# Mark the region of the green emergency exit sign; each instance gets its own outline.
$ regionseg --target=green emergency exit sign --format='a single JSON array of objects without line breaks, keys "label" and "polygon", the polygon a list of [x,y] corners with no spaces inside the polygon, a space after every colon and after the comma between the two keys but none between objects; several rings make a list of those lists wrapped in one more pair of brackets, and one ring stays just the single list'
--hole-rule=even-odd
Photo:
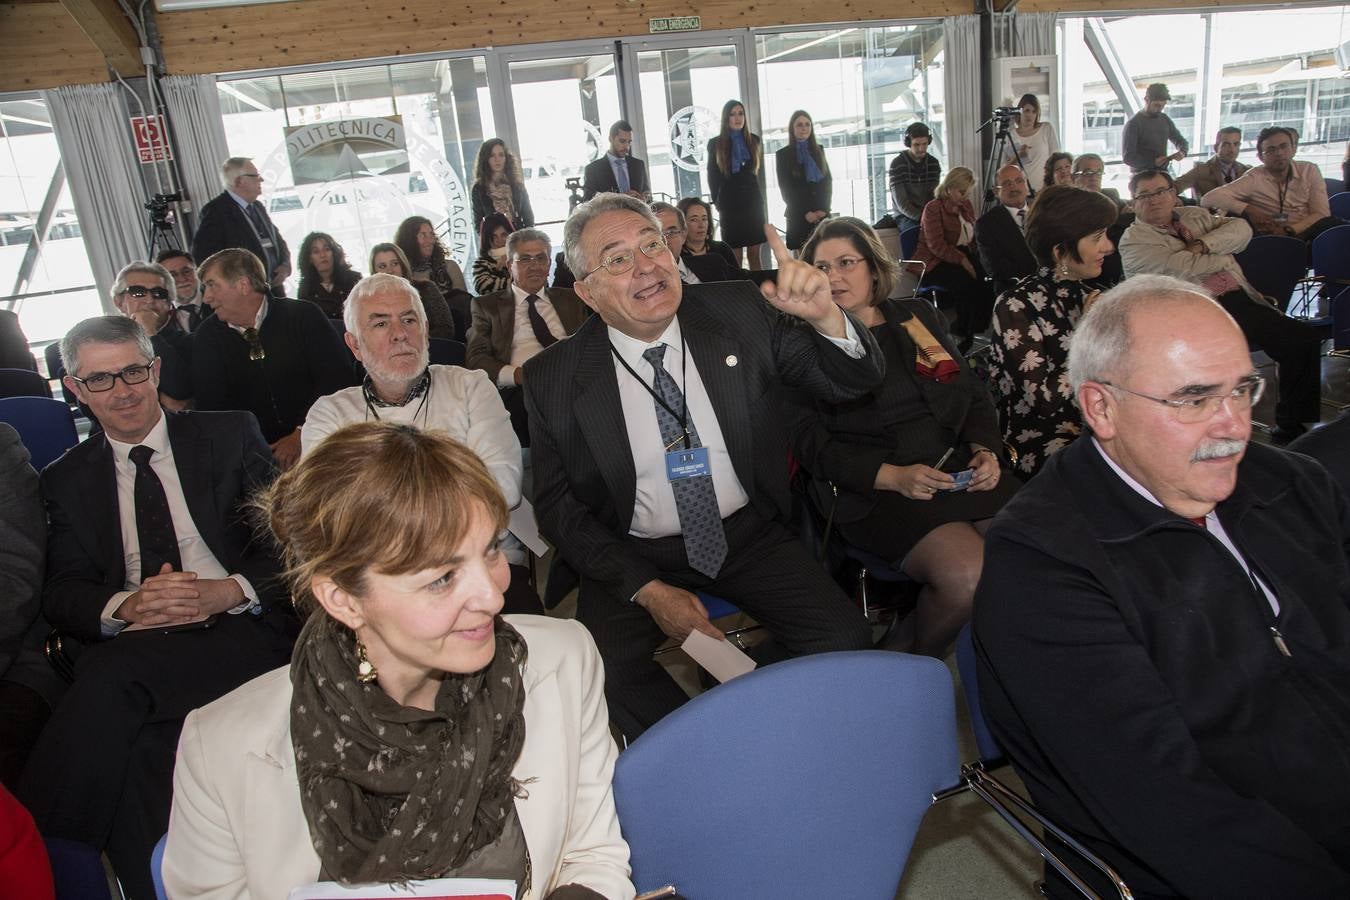
[{"label": "green emergency exit sign", "polygon": [[701,20],[699,16],[681,16],[677,17],[662,17],[649,19],[649,33],[656,34],[663,33],[697,31],[701,30]]}]

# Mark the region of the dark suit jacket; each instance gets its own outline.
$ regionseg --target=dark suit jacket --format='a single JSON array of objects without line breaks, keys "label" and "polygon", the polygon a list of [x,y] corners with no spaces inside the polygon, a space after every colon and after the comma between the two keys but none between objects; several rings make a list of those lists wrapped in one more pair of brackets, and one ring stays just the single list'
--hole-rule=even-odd
[{"label": "dark suit jacket", "polygon": [[1018,281],[1035,273],[1038,266],[1021,230],[1012,216],[1002,204],[997,204],[977,220],[975,228],[975,243],[984,271],[993,278],[996,293],[1001,293],[1012,287]]},{"label": "dark suit jacket", "polygon": [[745,280],[745,271],[738,268],[733,270],[720,255],[712,253],[706,253],[701,255],[681,254],[681,259],[690,271],[704,283],[737,280]]},{"label": "dark suit jacket", "polygon": [[821,181],[814,183],[807,181],[805,175],[800,173],[797,165],[795,143],[790,143],[775,153],[778,185],[785,204],[786,244],[790,249],[800,249],[816,226],[806,222],[804,217],[807,212],[818,210],[829,211],[832,199],[832,174],[826,173]]},{"label": "dark suit jacket", "polygon": [[[628,545],[635,499],[636,477],[605,323],[595,315],[568,341],[560,342],[526,363],[525,393],[531,439],[535,506],[542,531],[574,568],[625,600],[660,573]],[[720,423],[735,471],[757,511],[768,519],[787,519],[790,503],[787,473],[787,441],[782,412],[784,384],[828,401],[841,401],[864,393],[880,381],[885,368],[870,332],[854,323],[867,354],[852,360],[803,322],[780,315],[748,284],[729,283],[685,287],[678,316],[683,334]]]},{"label": "dark suit jacket", "polygon": [[[465,367],[484,370],[495,382],[502,367],[510,363],[515,321],[515,299],[512,287],[478,297],[472,301],[472,326],[467,345]],[[549,287],[547,291],[547,298],[554,308],[567,334],[574,334],[589,315],[589,310],[576,294],[569,289]]]},{"label": "dark suit jacket", "polygon": [[[584,169],[583,186],[583,200],[587,200],[600,192],[618,192],[618,186],[607,153],[588,164]],[[650,184],[646,165],[644,161],[630,155],[627,159],[630,189],[645,194],[650,193]]]},{"label": "dark suit jacket", "polygon": [[[40,481],[49,519],[47,575],[43,593],[44,610],[49,621],[64,634],[86,642],[102,640],[101,614],[112,595],[125,587],[126,575],[113,452],[105,436],[99,433],[74,448],[44,470]],[[269,483],[275,475],[275,463],[252,415],[241,412],[165,412],[169,439],[187,505],[203,540],[227,572],[244,575],[258,593],[265,613],[284,613],[287,593],[278,579],[280,567],[269,540],[257,538],[246,517],[246,501],[253,492]]]},{"label": "dark suit jacket", "polygon": [[160,392],[176,400],[184,401],[193,398],[193,340],[191,334],[178,326],[176,317],[171,317],[168,323],[151,337],[152,348],[161,360],[160,381]]},{"label": "dark suit jacket", "polygon": [[200,410],[246,410],[254,414],[265,438],[270,444],[302,425],[310,406],[317,399],[357,383],[352,358],[321,309],[307,301],[273,298],[259,332],[266,359],[250,361],[248,344],[241,335],[217,318],[208,319],[193,333],[195,405]]},{"label": "dark suit jacket", "polygon": [[[201,208],[198,226],[192,242],[192,253],[199,265],[212,254],[224,249],[239,248],[251,251],[267,268],[267,257],[253,227],[246,214],[228,192],[223,192]],[[262,212],[264,223],[271,233],[271,238],[276,248],[278,264],[290,264],[289,249],[283,237],[271,220],[264,205]],[[267,275],[270,282],[273,274],[270,270]]]},{"label": "dark suit jacket", "polygon": [[[1217,156],[1212,156],[1207,161],[1195,164],[1191,170],[1175,179],[1174,186],[1178,195],[1191,188],[1194,192],[1196,199],[1200,199],[1206,193],[1225,183],[1222,170]],[[1238,162],[1234,162],[1235,178],[1240,176],[1252,167]]]}]

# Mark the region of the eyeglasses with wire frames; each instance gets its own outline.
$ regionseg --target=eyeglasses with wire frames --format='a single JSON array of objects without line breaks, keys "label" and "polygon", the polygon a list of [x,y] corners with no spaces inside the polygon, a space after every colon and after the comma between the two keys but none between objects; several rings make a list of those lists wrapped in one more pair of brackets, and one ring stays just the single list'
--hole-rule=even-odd
[{"label": "eyeglasses with wire frames", "polygon": [[662,253],[668,253],[663,235],[645,239],[639,243],[636,249],[628,249],[614,253],[602,260],[599,265],[582,275],[580,280],[584,280],[603,268],[612,276],[618,276],[626,273],[632,269],[636,261],[636,255],[639,250],[647,258],[659,258]]},{"label": "eyeglasses with wire frames", "polygon": [[845,256],[839,258],[833,264],[828,262],[819,262],[814,264],[817,269],[829,275],[836,266],[841,273],[848,273],[861,263],[865,262],[864,258],[858,257]]},{"label": "eyeglasses with wire frames", "polygon": [[662,240],[668,243],[673,238],[686,234],[686,228],[673,227],[662,230]]},{"label": "eyeglasses with wire frames", "polygon": [[126,385],[131,386],[143,383],[149,379],[153,366],[153,361],[149,364],[136,364],[130,365],[116,372],[95,372],[84,378],[72,375],[68,376],[74,381],[82,385],[91,392],[106,392],[113,388],[116,380],[120,378]]},{"label": "eyeglasses with wire frames", "polygon": [[263,361],[266,357],[266,353],[257,328],[245,328],[242,335],[248,344],[250,361]]},{"label": "eyeglasses with wire frames", "polygon": [[1141,393],[1108,381],[1098,382],[1103,385],[1165,406],[1172,410],[1175,420],[1183,424],[1196,424],[1210,420],[1219,410],[1225,401],[1231,401],[1233,411],[1249,411],[1260,399],[1263,394],[1266,382],[1263,376],[1254,374],[1243,379],[1229,393],[1209,394],[1176,398],[1161,398]]}]

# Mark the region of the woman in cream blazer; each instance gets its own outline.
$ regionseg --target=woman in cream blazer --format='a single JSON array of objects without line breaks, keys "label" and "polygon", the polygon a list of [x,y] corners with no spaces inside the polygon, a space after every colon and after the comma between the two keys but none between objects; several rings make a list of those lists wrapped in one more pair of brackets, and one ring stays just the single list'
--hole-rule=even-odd
[{"label": "woman in cream blazer", "polygon": [[[175,774],[174,800],[162,873],[170,898],[284,900],[291,889],[318,880],[320,866],[302,810],[290,732],[291,684],[289,667],[258,678],[188,716],[181,737]],[[627,846],[620,834],[610,789],[616,754],[604,701],[602,664],[589,633],[578,622],[531,616],[505,616],[525,639],[530,650],[525,673],[525,744],[513,773],[529,794],[515,803],[532,863],[535,885],[526,898],[544,897],[555,885],[582,883],[609,898],[632,899]]]}]

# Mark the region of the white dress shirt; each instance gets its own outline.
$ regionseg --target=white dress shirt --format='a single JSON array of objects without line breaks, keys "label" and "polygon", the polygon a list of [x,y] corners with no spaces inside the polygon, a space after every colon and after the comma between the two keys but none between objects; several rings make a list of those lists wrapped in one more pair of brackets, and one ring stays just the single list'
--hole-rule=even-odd
[{"label": "white dress shirt", "polygon": [[677,258],[677,269],[682,282],[686,284],[702,284],[701,280],[687,266],[684,258]]},{"label": "white dress shirt", "polygon": [[234,578],[244,592],[246,602],[229,611],[236,614],[247,610],[258,603],[256,591],[243,575],[227,573],[200,535],[186,502],[167,432],[166,418],[162,413],[157,423],[139,444],[129,444],[107,438],[113,453],[125,566],[125,589],[114,594],[105,606],[101,619],[103,632],[107,637],[119,633],[128,623],[113,616],[120,605],[141,586],[141,557],[135,511],[134,487],[137,467],[128,455],[135,446],[143,445],[152,448],[150,466],[162,484],[173,522],[183,571],[196,573],[200,579]]},{"label": "white dress shirt", "polygon": [[[726,518],[748,504],[748,496],[733,467],[722,428],[702,380],[692,353],[682,366],[682,354],[689,351],[683,344],[679,320],[675,318],[655,342],[641,342],[611,327],[607,328],[610,342],[624,362],[643,380],[640,384],[616,357],[614,365],[636,476],[634,511],[628,534],[644,539],[682,534],[673,489],[666,473],[665,450],[652,394],[643,385],[654,387],[654,368],[641,356],[647,348],[666,344],[662,365],[685,397],[689,418],[699,435],[701,445],[709,450],[710,467],[721,517]],[[826,338],[852,358],[861,358],[864,350],[851,320],[846,319],[846,338]]]},{"label": "white dress shirt", "polygon": [[[510,361],[499,370],[497,381],[498,387],[516,387],[515,370],[544,349],[536,338],[529,320],[526,298],[530,295],[512,281],[511,290],[515,300],[515,310]],[[562,339],[568,336],[554,307],[549,299],[546,287],[537,293],[536,307],[549,331],[555,338]]]},{"label": "white dress shirt", "polygon": [[[1275,615],[1279,616],[1280,606],[1277,598],[1269,587],[1250,566],[1227,534],[1217,514],[1217,509],[1212,509],[1205,518],[1206,529],[1224,546],[1247,573],[1254,584],[1258,585],[1271,606]],[[1141,496],[1156,506],[1163,506],[1151,492],[1121,468],[1104,450],[1096,438],[1091,437],[1093,445],[1111,468],[1121,479]]]}]

